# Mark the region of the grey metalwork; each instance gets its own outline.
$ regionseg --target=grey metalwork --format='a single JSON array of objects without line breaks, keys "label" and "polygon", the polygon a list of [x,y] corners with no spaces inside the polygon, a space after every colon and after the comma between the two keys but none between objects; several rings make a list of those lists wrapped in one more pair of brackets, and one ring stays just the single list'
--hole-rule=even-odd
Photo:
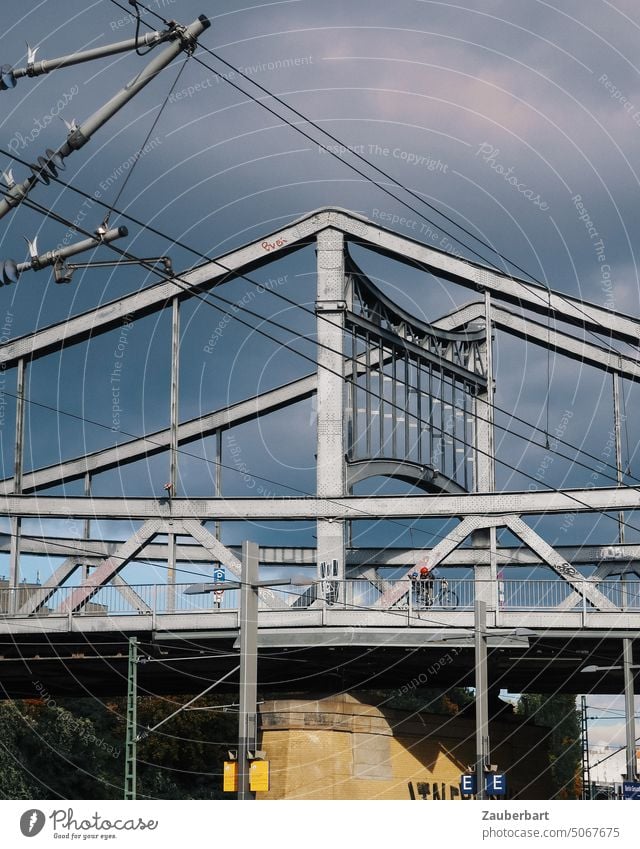
[{"label": "grey metalwork", "polygon": [[240,606],[240,686],[238,730],[238,800],[255,798],[249,787],[249,752],[255,753],[257,746],[257,701],[258,649],[257,643],[258,623],[258,596],[255,584],[258,579],[258,548],[254,543],[244,542],[242,562],[243,563]]},{"label": "grey metalwork", "polygon": [[[495,380],[491,341],[495,329],[589,362],[614,375],[614,380],[640,378],[637,362],[561,330],[540,333],[541,324],[504,308],[503,301],[583,329],[605,331],[615,341],[638,340],[639,320],[543,289],[504,275],[397,235],[343,210],[316,211],[269,236],[189,272],[0,346],[0,364],[18,371],[15,474],[0,483],[0,514],[13,520],[11,536],[0,536],[0,551],[11,553],[6,628],[31,621],[46,630],[58,622],[87,632],[105,630],[128,616],[139,616],[142,629],[210,626],[211,610],[186,609],[176,577],[177,562],[221,563],[237,577],[242,573],[238,549],[222,544],[222,522],[247,520],[316,521],[317,547],[262,547],[258,555],[261,563],[297,567],[337,563],[336,575],[294,599],[262,585],[258,591],[264,627],[283,628],[291,640],[297,628],[391,627],[400,617],[406,630],[429,628],[414,621],[407,607],[408,581],[392,581],[376,570],[385,565],[411,567],[426,555],[434,565],[473,567],[473,583],[459,586],[460,609],[432,611],[442,624],[469,622],[474,599],[486,603],[489,630],[512,624],[517,616],[548,625],[555,614],[572,627],[633,627],[639,617],[632,591],[640,561],[640,546],[605,538],[600,546],[551,546],[522,516],[635,510],[640,506],[640,492],[625,485],[621,472],[619,400],[616,414],[618,487],[496,492],[493,405]],[[318,370],[295,381],[187,421],[181,421],[178,386],[180,355],[179,304],[193,295],[314,242],[317,249],[316,321]],[[171,308],[170,427],[41,469],[22,469],[25,363],[111,330],[123,321]],[[309,497],[225,497],[221,484],[222,435],[237,426],[315,395],[317,404],[317,487]],[[447,316],[421,322],[394,303],[357,267],[349,249],[356,243],[484,293],[483,303],[472,303]],[[387,550],[345,546],[349,523],[371,515],[382,519],[453,518],[459,523],[435,545]],[[96,497],[90,483],[100,473],[164,452],[168,460],[168,491],[155,497]],[[212,497],[190,498],[188,482],[179,476],[179,446],[215,434],[217,464]],[[26,538],[19,531],[24,517],[85,519],[84,539]],[[19,552],[67,558],[44,584],[19,596]],[[541,594],[532,579],[507,588],[508,605],[499,606],[497,564],[546,566],[552,582]],[[128,562],[157,559],[168,564],[170,588],[131,586],[126,580]],[[402,496],[358,496],[352,490],[372,474],[414,483],[421,493]],[[96,520],[126,518],[142,524],[127,540],[91,539]],[[84,479],[84,496],[46,495],[47,487]],[[216,622],[224,629],[238,626],[230,595]],[[521,548],[497,547],[496,530],[504,527],[522,542]],[[627,597],[613,577],[626,570],[631,582]],[[339,590],[326,606],[323,591],[334,579]],[[588,581],[577,568],[585,563],[597,566]],[[78,567],[84,569],[79,587],[68,586]]]},{"label": "grey metalwork", "polygon": [[478,800],[486,799],[485,784],[485,774],[490,762],[489,720],[488,699],[487,640],[487,604],[481,600],[476,600],[474,608],[475,681],[475,702],[476,720],[475,725],[476,759],[475,763],[476,785],[476,796]]},{"label": "grey metalwork", "polygon": [[6,215],[16,206],[27,197],[37,182],[49,183],[48,171],[55,176],[62,160],[85,145],[98,130],[147,85],[184,50],[192,53],[198,37],[211,24],[205,16],[201,16],[187,27],[177,26],[167,36],[172,42],[161,53],[148,63],[143,70],[112,98],[79,126],[72,125],[67,140],[54,151],[47,151],[46,157],[40,157],[37,166],[33,167],[34,174],[21,183],[13,184],[8,190],[6,197],[0,201],[0,219]]},{"label": "grey metalwork", "polygon": [[625,713],[626,770],[626,780],[635,781],[637,777],[637,750],[635,728],[635,710],[633,656],[633,639],[629,637],[623,640],[623,661],[624,683]]},{"label": "grey metalwork", "polygon": [[25,77],[36,77],[58,69],[133,50],[137,48],[154,46],[167,38],[168,34],[158,31],[139,34],[137,38],[130,39],[104,46],[59,57],[55,59],[35,61],[35,56],[38,48],[33,49],[29,48],[27,67],[11,69],[10,74],[15,80]]}]

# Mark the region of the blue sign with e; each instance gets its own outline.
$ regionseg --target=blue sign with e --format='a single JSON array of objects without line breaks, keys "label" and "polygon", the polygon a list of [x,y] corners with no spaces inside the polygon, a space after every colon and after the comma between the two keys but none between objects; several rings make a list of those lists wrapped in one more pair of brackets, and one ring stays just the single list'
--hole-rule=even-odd
[{"label": "blue sign with e", "polygon": [[462,796],[471,795],[475,795],[476,791],[476,774],[462,774],[460,784],[460,791]]},{"label": "blue sign with e", "polygon": [[487,794],[495,796],[502,796],[506,795],[506,774],[489,773],[486,777],[486,790]]}]

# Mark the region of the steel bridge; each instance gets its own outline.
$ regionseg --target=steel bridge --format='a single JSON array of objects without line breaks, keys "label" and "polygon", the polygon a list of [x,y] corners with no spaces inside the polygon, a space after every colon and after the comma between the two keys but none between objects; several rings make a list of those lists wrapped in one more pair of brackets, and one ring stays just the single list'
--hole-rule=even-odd
[{"label": "steel bridge", "polygon": [[[0,651],[5,693],[27,693],[23,665],[43,661],[53,688],[71,657],[93,668],[92,686],[118,689],[125,639],[133,633],[158,644],[234,647],[238,629],[238,593],[227,589],[217,605],[213,595],[190,596],[176,578],[181,564],[206,567],[206,581],[221,564],[230,578],[243,576],[239,550],[221,539],[221,522],[315,522],[317,545],[260,547],[260,564],[293,574],[316,567],[316,583],[298,591],[260,588],[259,645],[275,671],[265,677],[275,687],[282,652],[303,651],[322,689],[339,655],[344,661],[342,673],[351,684],[361,674],[390,682],[395,668],[442,654],[446,639],[458,638],[462,659],[476,598],[487,604],[490,646],[512,658],[502,686],[522,687],[539,675],[541,656],[548,660],[547,680],[537,686],[574,687],[579,666],[596,651],[616,659],[619,640],[640,628],[639,545],[624,542],[624,512],[640,508],[639,489],[624,484],[620,444],[620,385],[640,378],[637,348],[640,320],[500,272],[407,238],[347,211],[327,207],[182,275],[0,345],[0,368],[16,380],[13,474],[0,482],[0,511],[10,531],[0,536],[0,550],[8,562],[8,578],[0,584]],[[186,301],[309,247],[315,247],[317,369],[298,379],[189,419],[181,414],[181,308]],[[537,484],[521,491],[496,491],[494,397],[497,380],[491,344],[495,330],[610,374],[618,485],[553,490]],[[26,387],[32,365],[149,315],[170,315],[169,426],[40,468],[25,468]],[[308,496],[225,496],[221,471],[223,434],[313,397],[317,420],[308,427],[316,446],[316,491]],[[361,248],[473,293],[471,302],[426,322],[394,303],[361,269],[353,256]],[[435,546],[361,548],[354,539],[353,524],[364,519],[410,521],[427,518],[442,522]],[[617,515],[618,535],[580,546],[558,546],[547,540],[538,517],[584,515]],[[167,490],[155,498],[131,485],[125,495],[103,496],[102,475],[159,455],[167,459]],[[193,497],[181,468],[183,447],[214,436],[217,468],[209,497]],[[407,575],[424,557],[447,576],[457,603],[420,608]],[[412,487],[406,495],[357,495],[363,480],[391,477]],[[43,582],[24,581],[20,562],[29,557],[53,564]],[[167,582],[131,580],[129,574],[159,562],[166,567]],[[133,530],[127,538],[106,539],[100,521],[125,520]],[[61,521],[81,523],[82,532],[72,536],[49,531]],[[41,533],[23,530],[36,517]],[[524,638],[515,632],[523,626],[537,633]],[[616,682],[604,676],[598,684],[605,689]],[[103,670],[118,670],[109,684]],[[375,667],[376,651],[387,658]],[[102,658],[98,646],[111,646]],[[74,667],[73,682],[84,673]]]}]

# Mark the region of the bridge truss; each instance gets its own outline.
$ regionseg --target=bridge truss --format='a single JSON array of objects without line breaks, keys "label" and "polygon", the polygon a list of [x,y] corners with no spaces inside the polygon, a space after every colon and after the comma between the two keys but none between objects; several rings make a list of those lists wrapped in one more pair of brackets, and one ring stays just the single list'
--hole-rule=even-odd
[{"label": "bridge truss", "polygon": [[[620,380],[639,381],[637,350],[640,320],[498,272],[394,233],[347,211],[326,208],[184,274],[1,345],[2,372],[15,371],[14,473],[0,482],[0,514],[10,520],[10,532],[0,537],[0,549],[9,562],[1,627],[8,634],[19,619],[32,630],[54,628],[62,620],[73,630],[72,617],[110,613],[96,603],[104,587],[113,587],[133,614],[153,614],[153,603],[127,581],[127,567],[141,560],[167,564],[167,613],[180,610],[175,570],[180,562],[222,564],[233,577],[242,572],[237,550],[219,538],[221,521],[315,521],[316,547],[262,546],[260,563],[295,570],[316,565],[318,584],[289,602],[289,612],[271,589],[260,590],[272,622],[295,627],[292,610],[320,611],[336,604],[321,564],[335,564],[336,587],[351,579],[367,583],[374,594],[363,617],[407,609],[410,582],[388,580],[380,570],[386,566],[406,567],[405,574],[424,556],[434,565],[471,568],[477,597],[487,602],[490,626],[501,624],[500,570],[509,565],[540,565],[567,589],[553,610],[557,627],[575,611],[610,614],[612,628],[638,627],[633,606],[602,591],[601,583],[618,574],[635,575],[640,559],[640,547],[619,537],[582,547],[551,545],[531,518],[553,514],[619,514],[640,507],[638,488],[624,485],[619,450]],[[317,369],[303,377],[188,420],[180,414],[180,307],[192,298],[313,244],[317,258],[316,319]],[[491,342],[496,329],[610,374],[618,454],[618,486],[550,490],[541,485],[522,491],[496,491],[494,412],[495,373]],[[171,315],[169,426],[53,465],[25,469],[25,389],[32,364],[146,316],[167,312]],[[318,422],[308,432],[316,441],[316,493],[305,497],[226,497],[218,474],[210,497],[191,498],[180,475],[181,449],[212,435],[219,449],[223,433],[314,396]],[[358,246],[473,291],[475,300],[429,322],[413,316],[383,293],[358,265],[353,255]],[[431,548],[358,548],[351,534],[352,522],[369,517],[402,521],[428,517],[451,523]],[[94,484],[105,473],[157,455],[166,456],[169,473],[166,494],[152,498],[133,491],[125,497],[94,495]],[[21,583],[22,557],[65,558],[42,584],[25,589]],[[417,488],[409,496],[354,495],[360,482],[379,476],[398,479]],[[83,523],[84,535],[23,534],[23,522],[35,516],[45,528],[49,520],[72,519]],[[135,530],[125,539],[107,540],[98,532],[101,519],[132,521]],[[50,494],[75,481],[83,481],[83,495]],[[497,544],[500,529],[510,532],[511,546]],[[457,615],[442,613],[439,620],[453,624]],[[587,581],[580,565],[595,565]]]}]

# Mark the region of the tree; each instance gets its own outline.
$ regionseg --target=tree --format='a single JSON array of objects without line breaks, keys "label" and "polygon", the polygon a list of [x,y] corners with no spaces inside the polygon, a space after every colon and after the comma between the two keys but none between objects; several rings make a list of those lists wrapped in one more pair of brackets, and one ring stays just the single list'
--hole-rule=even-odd
[{"label": "tree", "polygon": [[548,728],[547,743],[547,752],[553,792],[552,798],[565,799],[580,798],[580,779],[581,748],[579,715],[576,706],[575,695],[561,694],[550,695],[540,694],[522,694],[517,706],[517,713],[530,719],[534,724]]}]

